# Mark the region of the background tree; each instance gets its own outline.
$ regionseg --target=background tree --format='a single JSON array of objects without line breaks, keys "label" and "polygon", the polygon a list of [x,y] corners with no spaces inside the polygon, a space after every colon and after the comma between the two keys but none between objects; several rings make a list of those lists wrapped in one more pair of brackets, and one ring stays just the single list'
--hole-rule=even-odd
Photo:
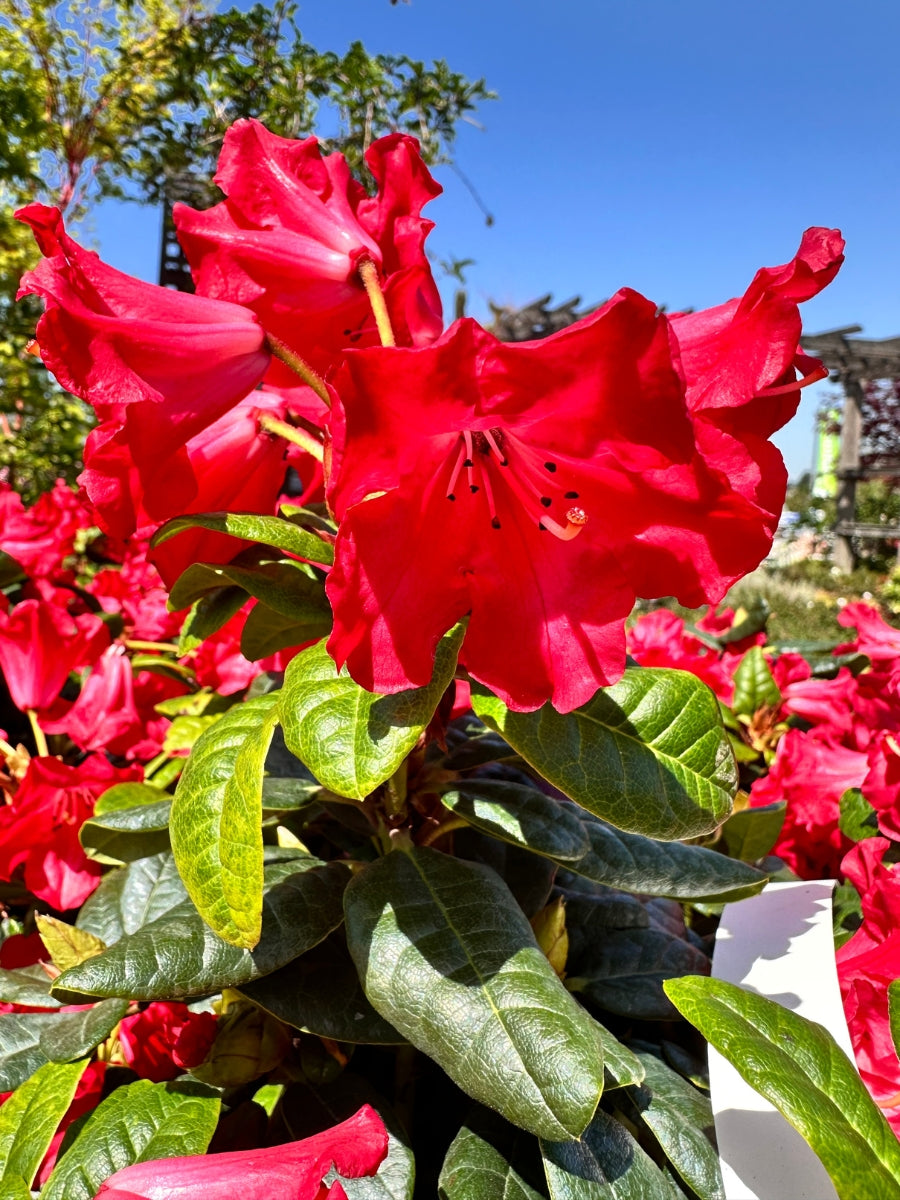
[{"label": "background tree", "polygon": [[210,182],[225,130],[239,117],[256,117],[282,136],[301,137],[317,131],[328,149],[341,149],[364,179],[363,154],[371,140],[397,129],[417,135],[428,163],[449,162],[458,121],[470,120],[478,102],[492,97],[483,80],[470,81],[440,60],[427,65],[404,56],[370,55],[358,41],[343,54],[321,52],[304,41],[295,21],[297,5],[291,0],[218,13],[201,0],[65,0],[53,6],[38,0],[0,0],[0,329],[0,473],[31,499],[60,475],[72,481],[80,466],[80,449],[91,420],[86,406],[62,393],[33,358],[23,354],[40,308],[31,301],[14,304],[19,277],[37,257],[30,233],[12,219],[12,210],[35,199],[61,206],[70,224],[81,219],[95,200],[109,195],[142,203],[161,203],[176,185],[201,205],[217,198]]}]

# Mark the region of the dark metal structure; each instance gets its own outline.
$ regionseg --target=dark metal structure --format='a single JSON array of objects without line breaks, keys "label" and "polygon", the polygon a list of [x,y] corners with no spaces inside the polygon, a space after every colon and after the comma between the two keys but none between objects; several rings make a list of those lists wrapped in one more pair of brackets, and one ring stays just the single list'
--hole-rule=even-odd
[{"label": "dark metal structure", "polygon": [[161,286],[189,293],[195,291],[189,265],[177,238],[172,213],[174,203],[181,202],[199,208],[209,207],[221,197],[208,179],[187,173],[183,173],[166,180],[163,192],[163,204],[158,281]]},{"label": "dark metal structure", "polygon": [[900,337],[870,339],[853,336],[861,332],[861,326],[853,325],[802,337],[803,348],[823,361],[833,381],[840,385],[844,394],[844,403],[839,461],[837,473],[838,483],[834,562],[840,571],[851,572],[856,564],[852,538],[900,538],[900,526],[860,524],[855,518],[857,483],[862,479],[900,473],[900,462],[882,461],[864,468],[862,464],[863,408],[867,384],[875,380],[900,378]]}]

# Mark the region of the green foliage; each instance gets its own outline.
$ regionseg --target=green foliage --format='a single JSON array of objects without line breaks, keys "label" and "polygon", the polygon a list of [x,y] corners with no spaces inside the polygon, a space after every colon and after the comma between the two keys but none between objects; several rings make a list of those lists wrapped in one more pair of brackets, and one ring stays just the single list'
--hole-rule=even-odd
[{"label": "green foliage", "polygon": [[28,1197],[34,1178],[59,1124],[68,1108],[87,1063],[87,1059],[70,1064],[46,1063],[16,1089],[0,1110],[0,1195],[8,1198],[17,1186],[23,1196]]}]

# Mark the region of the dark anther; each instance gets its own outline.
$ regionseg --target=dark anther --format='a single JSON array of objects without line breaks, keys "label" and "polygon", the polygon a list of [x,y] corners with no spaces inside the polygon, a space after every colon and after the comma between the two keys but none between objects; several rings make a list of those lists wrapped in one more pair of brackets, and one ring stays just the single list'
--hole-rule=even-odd
[{"label": "dark anther", "polygon": [[579,498],[579,493],[576,491],[570,491],[565,493],[565,499],[575,499]]},{"label": "dark anther", "polygon": [[349,329],[345,329],[347,330],[344,330],[343,336],[348,337],[352,336],[353,332],[353,330]]},{"label": "dark anther", "polygon": [[501,525],[499,520],[497,517],[493,517],[491,524],[494,529],[500,529]]},{"label": "dark anther", "polygon": [[552,473],[556,471],[557,467],[555,463],[549,461],[544,463],[544,466],[547,471]]},{"label": "dark anther", "polygon": [[470,485],[470,492],[474,494],[475,493],[479,490],[479,489],[478,485]]},{"label": "dark anther", "polygon": [[541,504],[546,508],[551,506],[552,501],[550,497],[542,496],[540,500]]},{"label": "dark anther", "polygon": [[506,458],[499,460],[499,464],[501,467],[505,467],[509,465],[509,460]]},{"label": "dark anther", "polygon": [[455,501],[456,497],[455,494],[451,493],[449,494],[448,494],[446,498],[451,501]]},{"label": "dark anther", "polygon": [[473,461],[471,458],[467,458],[463,464],[464,467],[469,468],[473,467]]},{"label": "dark anther", "polygon": [[542,522],[538,522],[538,529],[541,531],[546,531],[546,527]]}]

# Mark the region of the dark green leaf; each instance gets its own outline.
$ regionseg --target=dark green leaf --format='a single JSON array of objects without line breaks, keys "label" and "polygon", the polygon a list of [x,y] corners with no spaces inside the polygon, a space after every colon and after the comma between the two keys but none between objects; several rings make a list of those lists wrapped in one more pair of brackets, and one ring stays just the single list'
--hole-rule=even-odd
[{"label": "dark green leaf", "polygon": [[533,1136],[517,1128],[488,1110],[480,1108],[471,1113],[449,1147],[439,1177],[439,1200],[546,1200],[547,1195],[539,1146]]},{"label": "dark green leaf", "polygon": [[650,1053],[645,1052],[639,1055],[645,1070],[643,1085],[626,1089],[638,1118],[650,1128],[666,1156],[680,1177],[704,1200],[726,1200],[715,1142],[714,1124],[711,1105],[708,1097]]},{"label": "dark green leaf", "polygon": [[18,1195],[15,1189],[21,1184],[24,1188],[24,1197],[30,1197],[30,1187],[60,1123],[70,1104],[87,1063],[83,1061],[70,1064],[46,1063],[16,1089],[0,1110],[0,1196],[7,1200]]},{"label": "dark green leaf", "polygon": [[157,546],[184,531],[198,527],[230,535],[243,540],[265,544],[321,565],[331,565],[334,556],[332,546],[313,533],[289,521],[273,516],[216,512],[179,517],[169,521],[156,532],[151,540],[151,546]]},{"label": "dark green leaf", "polygon": [[205,641],[225,625],[246,603],[246,594],[242,589],[235,587],[223,587],[205,594],[193,604],[182,625],[178,640],[178,650],[181,655],[187,654],[196,649]]},{"label": "dark green leaf", "polygon": [[785,820],[786,806],[785,801],[777,801],[764,806],[744,808],[731,814],[722,827],[722,839],[729,855],[733,858],[751,862],[757,861],[769,853],[780,835]]},{"label": "dark green leaf", "polygon": [[888,1006],[891,1037],[896,1052],[900,1055],[898,1048],[900,1044],[900,980],[894,980],[888,987]]},{"label": "dark green leaf", "polygon": [[597,1113],[579,1141],[553,1142],[541,1141],[545,1170],[551,1200],[680,1200],[681,1195],[622,1125],[602,1110]]},{"label": "dark green leaf", "polygon": [[4,551],[0,550],[0,589],[4,589],[27,578],[27,572],[15,559]]},{"label": "dark green leaf", "polygon": [[475,777],[460,784],[457,789],[444,794],[441,799],[444,806],[482,832],[559,861],[569,862],[583,858],[589,850],[588,838],[574,808],[563,805],[539,791],[516,783]]},{"label": "dark green leaf", "polygon": [[577,803],[618,828],[666,840],[700,835],[714,830],[728,814],[737,784],[736,767],[713,693],[695,677],[683,671],[629,667],[619,685],[599,691],[589,703],[572,713],[560,714],[548,704],[534,713],[511,713],[500,700],[480,687],[472,688],[472,704],[478,716],[501,733],[514,749],[538,772]]},{"label": "dark green leaf", "polygon": [[163,853],[135,861],[125,868],[113,871],[104,876],[98,888],[83,905],[77,920],[78,927],[92,933],[110,946],[127,934],[131,934],[162,916],[188,898],[171,853]]},{"label": "dark green leaf", "polygon": [[732,707],[736,713],[750,717],[763,708],[777,706],[781,701],[781,693],[776,683],[761,647],[753,646],[743,656],[734,676],[734,696]]},{"label": "dark green leaf", "polygon": [[463,1090],[527,1130],[577,1136],[589,1121],[603,1088],[602,1043],[595,1024],[565,990],[536,943],[530,926],[503,883],[490,870],[423,848],[394,852],[355,875],[344,896],[348,944],[367,995],[378,1012],[419,1048],[436,1060]]},{"label": "dark green leaf", "polygon": [[832,914],[835,948],[837,950],[850,939],[862,923],[861,899],[855,887],[848,882],[836,885],[832,897]]},{"label": "dark green leaf", "polygon": [[31,966],[8,970],[0,970],[0,1002],[17,1004],[30,1007],[44,1007],[53,1009],[60,1004],[49,995],[51,981],[43,967],[39,963]]},{"label": "dark green leaf", "polygon": [[464,628],[459,624],[438,643],[433,681],[425,687],[386,696],[373,695],[357,685],[343,669],[339,674],[322,641],[297,655],[287,669],[281,704],[281,719],[287,746],[326,788],[342,796],[361,800],[393,775],[423,733],[454,673]]},{"label": "dark green leaf", "polygon": [[129,999],[106,999],[84,1011],[59,1014],[55,1023],[46,1027],[40,1037],[39,1048],[51,1062],[70,1062],[87,1054],[108,1037],[114,1028],[125,1015],[129,1004]]},{"label": "dark green leaf", "polygon": [[874,808],[865,798],[859,788],[848,788],[841,797],[839,823],[840,832],[855,842],[879,835],[877,814]]},{"label": "dark green leaf", "polygon": [[731,902],[758,893],[766,883],[767,875],[710,849],[667,841],[662,842],[618,830],[583,811],[580,820],[591,845],[589,851],[580,861],[563,863],[569,871],[607,886],[640,894],[658,895],[684,901]]},{"label": "dark green leaf", "polygon": [[896,1200],[900,1195],[900,1144],[866,1090],[855,1069],[825,1029],[763,997],[721,980],[696,977],[670,980],[665,987],[675,1005],[758,1092],[776,1107],[810,1144],[831,1177],[841,1200]]},{"label": "dark green leaf", "polygon": [[291,777],[273,777],[267,776],[263,781],[262,803],[264,812],[291,812],[303,809],[317,800],[322,789],[317,782]]},{"label": "dark green leaf", "polygon": [[297,858],[265,868],[270,885],[263,903],[262,937],[253,952],[223,941],[207,926],[189,899],[131,935],[124,936],[105,952],[62,974],[54,983],[54,993],[128,997],[141,1000],[172,999],[209,994],[230,986],[238,986],[276,970],[310,949],[340,924],[342,894],[350,872],[340,863],[322,864],[314,858]]},{"label": "dark green leaf", "polygon": [[303,645],[322,637],[330,632],[332,624],[331,613],[311,619],[299,621],[276,611],[259,602],[249,612],[243,627],[240,644],[241,652],[248,660],[255,661],[269,656],[284,648]]},{"label": "dark green leaf", "polygon": [[157,804],[162,798],[158,788],[144,783],[129,782],[114,785],[99,796],[94,807],[94,817],[99,816],[142,805]]},{"label": "dark green leaf", "polygon": [[135,807],[118,809],[93,816],[86,821],[79,832],[79,839],[90,857],[104,863],[118,864],[161,853],[169,848],[169,835],[168,828],[171,805],[171,798],[159,799],[158,789],[147,788],[156,793],[157,803],[141,803]]},{"label": "dark green leaf", "polygon": [[607,1082],[607,1087],[622,1087],[634,1084],[640,1084],[644,1078],[645,1072],[641,1061],[635,1053],[625,1046],[610,1032],[600,1022],[596,1022],[603,1047],[604,1065],[613,1083]]},{"label": "dark green leaf", "polygon": [[265,759],[278,713],[278,692],[239,704],[227,712],[198,739],[177,786],[170,819],[170,836],[175,860],[186,888],[202,917],[220,937],[243,949],[252,949],[260,938],[263,878],[262,843],[262,783]]},{"label": "dark green leaf", "polygon": [[0,1015],[0,1092],[15,1090],[49,1059],[40,1048],[41,1034],[59,1019],[59,1013],[11,1013]]},{"label": "dark green leaf", "polygon": [[153,1083],[142,1080],[116,1089],[90,1114],[76,1139],[58,1164],[41,1196],[43,1200],[93,1200],[100,1186],[110,1175],[136,1162],[204,1153],[216,1127],[220,1105],[218,1093],[198,1083]]},{"label": "dark green leaf", "polygon": [[209,592],[228,586],[240,587],[248,596],[261,600],[267,608],[298,623],[323,622],[329,629],[331,622],[331,609],[324,592],[324,582],[309,576],[303,566],[291,559],[242,565],[237,562],[223,565],[200,563],[193,564],[181,575],[170,593],[169,608],[175,611],[187,607]]},{"label": "dark green leaf", "polygon": [[335,932],[304,954],[280,969],[240,988],[244,995],[282,1021],[299,1029],[339,1042],[377,1044],[402,1044],[406,1039],[374,1010],[365,995],[342,933]]}]

